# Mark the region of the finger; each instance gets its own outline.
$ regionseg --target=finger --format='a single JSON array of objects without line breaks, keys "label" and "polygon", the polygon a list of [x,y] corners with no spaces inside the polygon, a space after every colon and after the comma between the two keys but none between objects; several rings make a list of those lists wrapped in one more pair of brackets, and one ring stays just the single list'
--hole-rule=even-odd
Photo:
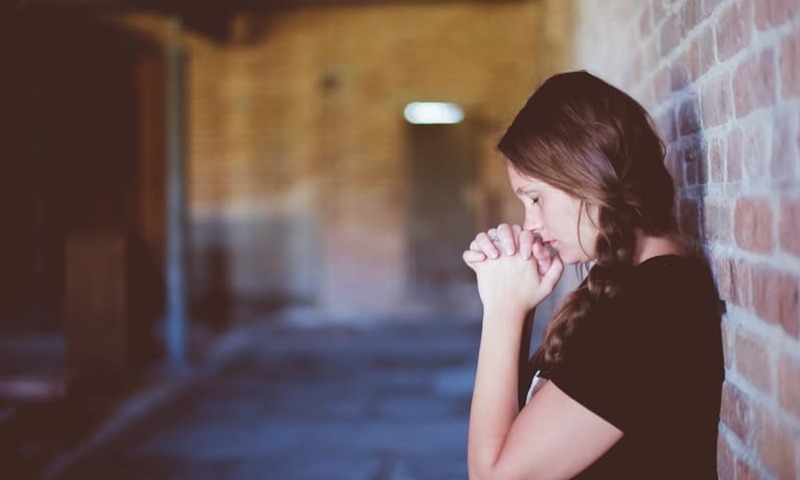
[{"label": "finger", "polygon": [[561,276],[564,268],[563,263],[557,254],[552,257],[552,261],[550,266],[543,276],[540,284],[548,290],[552,292]]},{"label": "finger", "polygon": [[519,235],[519,249],[520,255],[523,260],[530,260],[532,256],[533,240],[533,233],[527,230],[523,230]]},{"label": "finger", "polygon": [[514,236],[510,225],[504,223],[497,226],[497,236],[499,240],[500,247],[506,255],[513,255],[516,251],[516,241]]},{"label": "finger", "polygon": [[522,231],[522,230],[521,226],[516,224],[512,224],[511,227],[513,237],[515,240],[516,250],[519,251],[520,245],[520,243],[519,238]]},{"label": "finger", "polygon": [[474,239],[469,245],[469,250],[476,251],[474,252],[479,252],[480,250],[480,249],[477,242]]},{"label": "finger", "polygon": [[474,263],[478,263],[486,260],[486,255],[483,253],[470,250],[465,250],[462,255],[462,258],[467,265],[470,266]]},{"label": "finger", "polygon": [[539,268],[540,274],[544,274],[550,267],[552,262],[552,256],[547,248],[539,241],[535,241],[533,248],[533,254],[538,264]]},{"label": "finger", "polygon": [[492,237],[497,238],[495,229],[490,229],[489,233],[483,232],[479,233],[476,237],[475,241],[479,247],[477,251],[483,252],[487,257],[492,258],[497,258],[499,254],[498,246],[492,241]]}]

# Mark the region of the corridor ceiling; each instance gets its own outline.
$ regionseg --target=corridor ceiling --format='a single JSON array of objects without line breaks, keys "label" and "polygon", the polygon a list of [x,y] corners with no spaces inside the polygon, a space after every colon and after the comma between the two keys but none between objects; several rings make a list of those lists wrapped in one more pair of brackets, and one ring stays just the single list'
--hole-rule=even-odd
[{"label": "corridor ceiling", "polygon": [[241,11],[266,12],[279,9],[315,6],[399,4],[470,3],[515,3],[540,0],[15,0],[17,12],[30,14],[49,13],[63,11],[88,11],[92,12],[123,11],[148,11],[177,16],[181,19],[185,27],[206,35],[220,42],[229,41],[229,21],[234,14]]}]

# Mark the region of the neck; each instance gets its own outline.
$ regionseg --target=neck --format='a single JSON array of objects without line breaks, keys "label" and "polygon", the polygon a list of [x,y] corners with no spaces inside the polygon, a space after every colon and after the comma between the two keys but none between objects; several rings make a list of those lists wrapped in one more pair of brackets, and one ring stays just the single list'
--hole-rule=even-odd
[{"label": "neck", "polygon": [[686,251],[673,236],[653,236],[647,235],[637,229],[636,236],[636,249],[634,255],[634,266],[656,256],[667,255],[686,255]]}]

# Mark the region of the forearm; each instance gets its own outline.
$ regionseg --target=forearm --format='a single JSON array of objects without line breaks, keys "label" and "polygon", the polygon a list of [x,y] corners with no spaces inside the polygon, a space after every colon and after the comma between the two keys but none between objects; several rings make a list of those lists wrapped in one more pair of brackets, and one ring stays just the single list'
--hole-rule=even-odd
[{"label": "forearm", "polygon": [[476,479],[483,478],[492,471],[500,457],[508,433],[519,411],[518,400],[518,384],[520,341],[522,326],[527,313],[498,309],[484,311],[483,323],[470,416],[468,447],[468,458],[470,477]]}]

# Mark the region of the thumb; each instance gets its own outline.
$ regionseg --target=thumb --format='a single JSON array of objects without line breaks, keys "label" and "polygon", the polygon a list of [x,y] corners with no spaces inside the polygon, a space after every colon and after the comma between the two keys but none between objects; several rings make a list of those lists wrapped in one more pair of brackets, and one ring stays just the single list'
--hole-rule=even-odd
[{"label": "thumb", "polygon": [[552,291],[563,273],[564,266],[559,256],[557,254],[552,257],[552,262],[547,270],[544,274],[541,281],[541,285],[549,291]]}]

